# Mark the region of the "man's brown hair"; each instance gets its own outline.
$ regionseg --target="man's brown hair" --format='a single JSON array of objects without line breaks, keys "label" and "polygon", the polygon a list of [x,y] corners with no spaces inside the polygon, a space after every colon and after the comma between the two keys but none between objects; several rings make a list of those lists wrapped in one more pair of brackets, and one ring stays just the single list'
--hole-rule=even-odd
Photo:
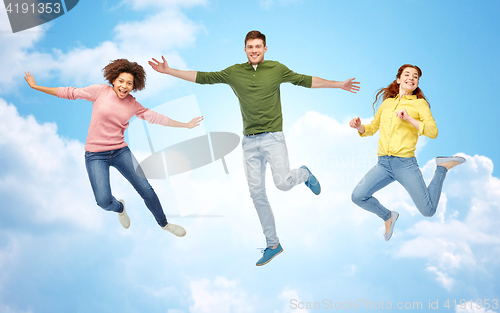
[{"label": "man's brown hair", "polygon": [[259,31],[253,30],[248,33],[245,38],[245,47],[248,40],[257,39],[261,39],[263,42],[264,48],[266,45],[266,38],[264,34],[263,34]]}]

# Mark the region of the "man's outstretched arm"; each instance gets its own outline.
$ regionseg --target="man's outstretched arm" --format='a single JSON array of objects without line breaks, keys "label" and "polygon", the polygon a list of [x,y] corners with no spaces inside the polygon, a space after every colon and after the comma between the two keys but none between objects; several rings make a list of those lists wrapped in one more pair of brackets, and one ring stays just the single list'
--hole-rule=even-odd
[{"label": "man's outstretched arm", "polygon": [[149,63],[153,69],[160,73],[168,74],[178,78],[186,80],[192,82],[196,82],[197,72],[198,71],[185,71],[174,69],[169,67],[167,62],[163,56],[162,55],[163,62],[160,62],[153,58],[153,61],[149,61]]},{"label": "man's outstretched arm", "polygon": [[360,82],[352,81],[356,78],[349,79],[345,81],[342,82],[338,81],[332,81],[313,76],[312,79],[312,83],[311,88],[340,88],[344,90],[348,91],[352,93],[355,93],[360,90],[360,85],[359,87]]}]

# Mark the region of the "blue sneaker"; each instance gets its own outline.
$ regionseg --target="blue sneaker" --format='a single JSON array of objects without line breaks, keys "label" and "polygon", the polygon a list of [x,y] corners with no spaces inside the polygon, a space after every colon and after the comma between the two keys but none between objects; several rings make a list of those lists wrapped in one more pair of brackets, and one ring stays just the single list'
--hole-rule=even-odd
[{"label": "blue sneaker", "polygon": [[263,252],[263,256],[258,260],[256,264],[257,266],[261,266],[266,264],[270,262],[273,258],[282,252],[283,250],[280,244],[278,244],[278,246],[274,249],[270,248],[272,247],[267,247]]},{"label": "blue sneaker", "polygon": [[306,166],[304,165],[305,166],[301,166],[301,168],[306,169],[309,173],[309,178],[305,183],[306,186],[310,188],[312,192],[316,195],[319,195],[321,191],[321,187],[319,182],[316,178]]}]

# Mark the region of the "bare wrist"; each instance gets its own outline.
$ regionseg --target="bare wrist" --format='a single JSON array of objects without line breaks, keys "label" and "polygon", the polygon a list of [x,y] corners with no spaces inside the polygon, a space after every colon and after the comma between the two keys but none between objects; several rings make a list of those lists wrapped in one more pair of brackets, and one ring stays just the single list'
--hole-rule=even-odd
[{"label": "bare wrist", "polygon": [[169,67],[165,69],[165,74],[172,75],[173,75],[173,73],[175,70]]}]

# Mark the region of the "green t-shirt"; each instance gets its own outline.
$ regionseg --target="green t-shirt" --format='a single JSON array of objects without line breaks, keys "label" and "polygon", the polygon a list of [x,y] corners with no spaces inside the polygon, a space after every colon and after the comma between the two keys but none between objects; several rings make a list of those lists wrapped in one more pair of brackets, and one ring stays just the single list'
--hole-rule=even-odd
[{"label": "green t-shirt", "polygon": [[221,71],[217,72],[197,72],[196,83],[205,84],[209,84],[224,83],[230,86],[239,100],[243,121],[244,135],[265,132],[271,132],[282,131],[282,114],[280,96],[280,84],[288,82],[297,85],[310,88],[312,84],[312,77],[295,73],[279,62],[273,61],[262,61],[255,69],[249,62],[240,64],[236,64]]}]

